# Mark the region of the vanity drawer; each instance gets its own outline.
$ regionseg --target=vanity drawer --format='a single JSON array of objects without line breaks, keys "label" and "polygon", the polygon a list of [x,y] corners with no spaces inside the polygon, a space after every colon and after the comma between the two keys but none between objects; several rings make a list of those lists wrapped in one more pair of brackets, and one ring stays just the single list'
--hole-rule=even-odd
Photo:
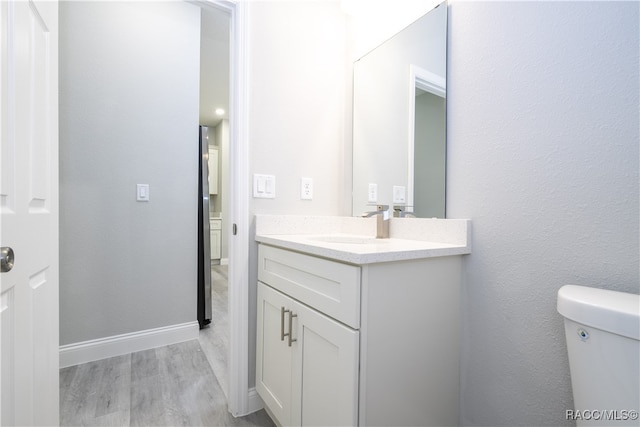
[{"label": "vanity drawer", "polygon": [[360,267],[345,264],[266,245],[260,243],[258,255],[258,279],[263,282],[333,318],[358,330],[360,323],[360,285],[361,271]]}]

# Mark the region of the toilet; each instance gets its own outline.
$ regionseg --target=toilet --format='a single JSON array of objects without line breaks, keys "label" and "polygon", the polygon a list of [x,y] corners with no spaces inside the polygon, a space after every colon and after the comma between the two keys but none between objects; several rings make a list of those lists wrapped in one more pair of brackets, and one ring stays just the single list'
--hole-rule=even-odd
[{"label": "toilet", "polygon": [[567,408],[566,417],[575,421],[578,426],[639,426],[638,413],[640,406],[640,295],[581,286],[567,285],[558,290],[557,310],[564,318],[565,330],[574,402],[574,408]]}]

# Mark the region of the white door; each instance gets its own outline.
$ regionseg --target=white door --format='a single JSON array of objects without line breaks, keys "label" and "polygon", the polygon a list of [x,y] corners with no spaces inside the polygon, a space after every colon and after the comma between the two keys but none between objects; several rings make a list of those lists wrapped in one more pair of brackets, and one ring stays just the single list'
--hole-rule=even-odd
[{"label": "white door", "polygon": [[293,366],[293,396],[299,396],[292,408],[292,424],[303,426],[358,426],[359,346],[359,332],[348,327],[302,304],[297,304],[293,310],[298,320],[294,335],[296,350]]},{"label": "white door", "polygon": [[[256,386],[256,390],[280,425],[287,426],[295,424],[291,422],[292,404],[292,364],[295,347],[289,347],[287,334],[290,330],[288,320],[295,303],[292,299],[258,281],[257,300],[257,313]],[[286,314],[283,310],[289,310]]]},{"label": "white door", "polygon": [[0,73],[1,86],[0,125],[0,246],[14,250],[14,264],[12,269],[5,265],[0,276],[1,293],[0,314],[0,420],[2,425],[57,425],[59,421],[58,360],[59,337],[58,328],[58,44],[58,4],[53,1],[10,0],[0,2],[0,27],[2,50]]}]

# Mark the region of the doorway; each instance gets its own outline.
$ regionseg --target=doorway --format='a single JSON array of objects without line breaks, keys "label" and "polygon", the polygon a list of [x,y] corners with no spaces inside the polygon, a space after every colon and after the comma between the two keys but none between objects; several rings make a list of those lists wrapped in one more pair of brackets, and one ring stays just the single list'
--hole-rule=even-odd
[{"label": "doorway", "polygon": [[237,417],[252,413],[262,408],[263,404],[254,387],[249,388],[249,304],[248,279],[250,226],[249,211],[249,195],[248,108],[248,3],[226,0],[193,1],[203,8],[215,8],[230,15],[230,32],[229,49],[230,53],[229,106],[229,165],[234,165],[229,171],[229,186],[228,203],[230,220],[227,224],[229,231],[228,260],[228,314],[229,324],[228,373],[229,377],[227,399],[229,411]]},{"label": "doorway", "polygon": [[220,9],[211,7],[201,7],[199,124],[205,129],[208,143],[209,235],[198,238],[209,239],[210,247],[209,262],[211,284],[210,288],[211,322],[199,332],[199,340],[202,348],[228,401],[229,387],[228,356],[229,350],[228,287],[229,241],[229,204],[230,184],[229,180],[230,140],[229,130],[230,62],[230,14]]},{"label": "doorway", "polygon": [[[138,2],[117,3],[128,10],[111,17],[116,22],[126,23],[131,33],[125,36],[121,25],[105,25],[102,11],[96,11],[89,22],[84,11],[74,19],[75,26],[66,25],[61,72],[64,77],[63,128],[64,132],[63,167],[64,201],[67,207],[61,228],[64,233],[61,251],[67,260],[82,258],[82,262],[64,262],[65,294],[61,294],[63,346],[176,324],[187,325],[179,330],[192,329],[190,314],[195,306],[192,293],[193,240],[193,216],[194,178],[192,150],[188,147],[197,131],[197,95],[198,76],[191,65],[199,48],[191,38],[199,33],[193,3],[161,2],[158,6],[178,13],[151,14],[162,22],[141,32],[141,23],[155,22]],[[241,122],[243,102],[239,92],[245,68],[237,66],[242,57],[234,54],[242,42],[231,36],[232,99],[241,99],[229,107],[231,140],[241,142],[230,144],[230,188],[239,188],[229,195],[229,219],[234,218],[238,231],[229,247],[229,330],[229,406],[235,416],[248,412],[247,312],[248,204],[246,187],[247,157]],[[231,22],[240,22],[242,6],[222,1],[196,3],[197,8],[213,7],[227,12]],[[106,2],[68,2],[64,19],[71,20],[70,12],[80,12],[79,8],[108,7]],[[134,189],[138,183],[150,184],[150,198],[145,201],[136,200]],[[130,83],[125,79],[128,73],[136,73],[138,83]],[[167,30],[180,27],[180,40]],[[70,30],[84,30],[84,37],[74,37]],[[142,104],[144,114],[130,110]],[[231,26],[232,34],[238,34],[240,28]],[[100,85],[91,81],[98,76]],[[144,44],[135,41],[144,36]]]}]

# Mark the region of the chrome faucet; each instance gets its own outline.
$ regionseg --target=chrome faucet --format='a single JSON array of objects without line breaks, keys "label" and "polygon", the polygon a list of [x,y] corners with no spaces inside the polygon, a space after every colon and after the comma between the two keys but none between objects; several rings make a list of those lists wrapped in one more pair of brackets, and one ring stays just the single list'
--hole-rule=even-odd
[{"label": "chrome faucet", "polygon": [[406,210],[407,207],[403,205],[399,205],[401,206],[393,206],[393,215],[394,217],[405,218],[416,218],[416,215],[412,212]]},{"label": "chrome faucet", "polygon": [[377,205],[376,210],[370,212],[366,212],[361,216],[366,218],[371,217],[377,214],[376,233],[376,238],[389,238],[389,224],[390,218],[388,205]]}]

